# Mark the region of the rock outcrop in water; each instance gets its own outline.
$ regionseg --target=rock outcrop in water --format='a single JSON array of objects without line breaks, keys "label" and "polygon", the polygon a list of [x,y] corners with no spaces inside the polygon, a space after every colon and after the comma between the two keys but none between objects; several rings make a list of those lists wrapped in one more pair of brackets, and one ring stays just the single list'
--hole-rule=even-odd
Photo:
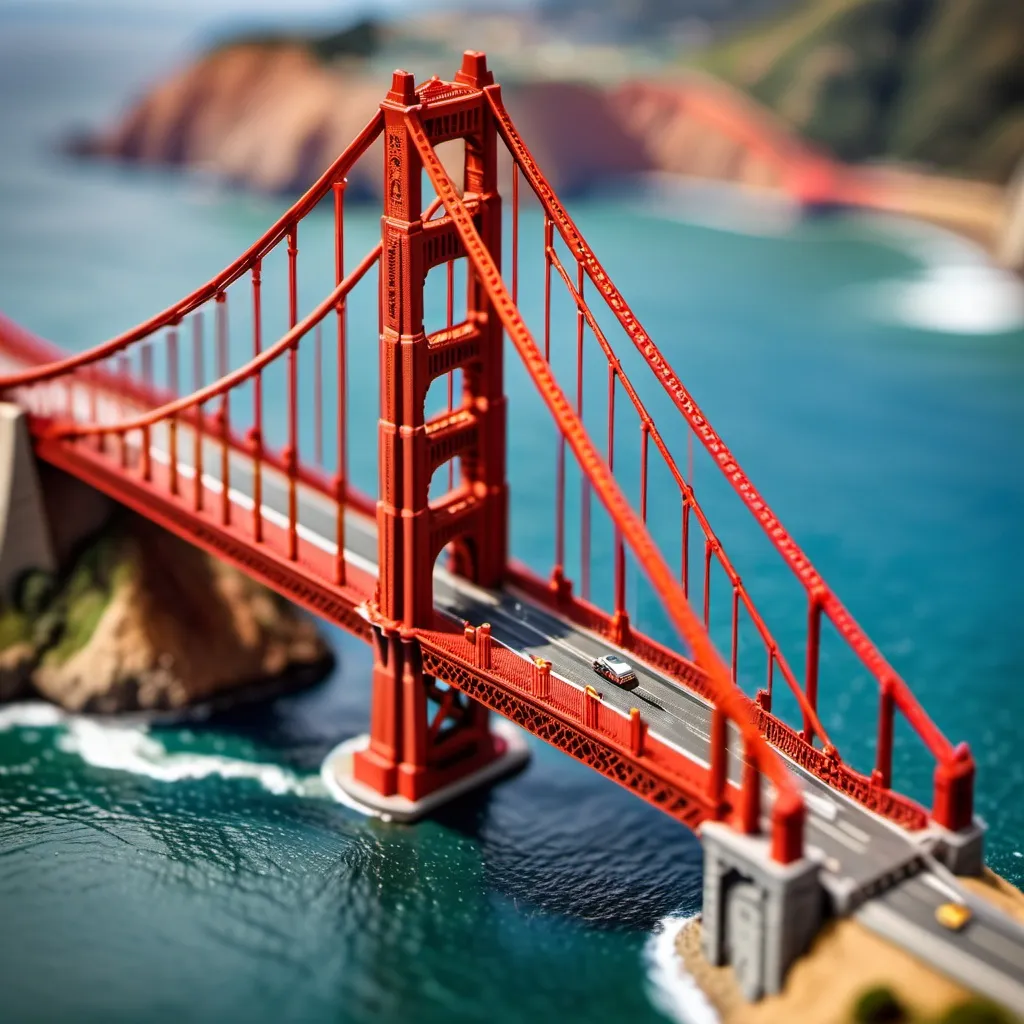
[{"label": "rock outcrop in water", "polygon": [[333,664],[332,655],[313,624],[287,602],[242,574],[133,514],[121,512],[88,544],[59,579],[35,572],[23,577],[0,611],[0,701],[39,695],[70,710],[108,713],[137,710],[170,710],[240,695],[276,682],[283,688],[310,684],[324,677]]}]

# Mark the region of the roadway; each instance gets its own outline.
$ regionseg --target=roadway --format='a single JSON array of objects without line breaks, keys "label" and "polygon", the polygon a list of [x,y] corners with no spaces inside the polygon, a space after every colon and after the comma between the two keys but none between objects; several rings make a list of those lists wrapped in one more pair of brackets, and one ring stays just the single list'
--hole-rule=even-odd
[{"label": "roadway", "polygon": [[[861,923],[966,986],[1024,1015],[1024,928],[968,891],[928,856],[925,835],[913,836],[836,791],[784,758],[801,785],[807,805],[806,852],[822,866],[822,881],[839,912],[852,912]],[[552,672],[576,687],[595,686],[604,702],[626,714],[638,705],[651,733],[694,760],[709,763],[710,707],[701,698],[599,637],[538,606],[514,590],[486,591],[437,567],[435,571],[435,599],[440,610],[460,621],[491,624],[493,640],[526,657],[540,656],[551,662]],[[303,539],[333,554],[336,509],[333,500],[303,485],[298,488],[298,529]],[[376,574],[377,539],[374,521],[350,510],[346,516],[346,562]],[[626,692],[594,674],[592,660],[606,653],[617,653],[636,667],[639,688]],[[267,520],[287,525],[287,482],[278,471],[263,466],[263,513]],[[244,509],[252,510],[252,459],[233,451],[230,466],[232,503]],[[958,933],[937,923],[935,908],[951,900],[971,906],[973,919]],[[219,489],[219,446],[207,439],[204,445],[204,483],[213,490]],[[179,425],[179,474],[193,477],[191,430]],[[138,411],[113,400],[99,403],[98,419],[117,420]],[[742,764],[735,731],[730,724],[729,778],[738,783]],[[169,462],[165,430],[153,431],[151,451],[154,461]],[[766,782],[762,806],[767,817],[773,794]],[[80,417],[91,415],[82,397]]]}]

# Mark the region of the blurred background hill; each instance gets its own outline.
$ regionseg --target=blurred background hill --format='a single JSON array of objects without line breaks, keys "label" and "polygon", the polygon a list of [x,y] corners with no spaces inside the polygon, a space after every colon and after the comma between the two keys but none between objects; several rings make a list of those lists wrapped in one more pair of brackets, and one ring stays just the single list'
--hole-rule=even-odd
[{"label": "blurred background hill", "polygon": [[1024,149],[1024,4],[1002,0],[817,0],[794,7],[772,20],[758,23],[713,45],[693,59],[696,65],[738,86],[775,111],[808,138],[829,148],[837,157],[852,161],[885,158],[924,164],[969,177],[1001,183],[1008,181]]},{"label": "blurred background hill", "polygon": [[[78,151],[155,164],[185,164],[268,192],[305,189],[360,128],[393,67],[407,67],[421,77],[456,66],[463,49],[485,49],[511,109],[555,187],[566,194],[648,172],[726,181],[814,204],[863,205],[917,216],[955,229],[1016,266],[1024,260],[1020,223],[1021,185],[1014,178],[1024,150],[1024,4],[1017,0],[544,0],[509,4],[404,8],[400,14],[364,10],[362,16],[233,28],[215,33],[195,62],[153,86],[119,121],[75,140]],[[369,177],[353,184],[370,193],[380,186]]]},{"label": "blurred background hill", "polygon": [[[366,18],[342,29],[317,33],[265,32],[242,38],[267,45],[293,43],[305,46],[322,61],[371,57],[387,50],[449,56],[482,32],[497,57],[535,75],[545,72],[545,46],[556,45],[561,76],[612,77],[630,67],[670,72],[674,64],[702,69],[739,88],[775,112],[807,138],[849,162],[886,158],[917,163],[1001,184],[1008,181],[1024,148],[1024,4],[999,0],[682,0],[541,0],[535,8],[481,16],[468,9],[454,17],[413,18],[390,24]],[[596,59],[605,46],[619,52],[610,63]],[[515,56],[511,51],[525,35],[533,45]]]}]

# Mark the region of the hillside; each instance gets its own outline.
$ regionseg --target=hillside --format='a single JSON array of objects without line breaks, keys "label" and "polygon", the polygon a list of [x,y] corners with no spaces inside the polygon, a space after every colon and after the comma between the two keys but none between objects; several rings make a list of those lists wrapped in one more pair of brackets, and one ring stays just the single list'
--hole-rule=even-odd
[{"label": "hillside", "polygon": [[[702,52],[697,75],[653,58],[654,43],[566,43],[540,15],[434,13],[396,22],[365,20],[336,31],[267,32],[224,38],[152,86],[112,122],[68,140],[72,152],[144,164],[181,166],[263,191],[292,193],[306,189],[360,131],[393,67],[407,66],[421,77],[459,64],[458,48],[486,49],[511,114],[553,187],[564,197],[647,172],[723,181],[806,201],[801,169],[805,158],[819,159],[820,144],[848,162],[832,166],[832,192],[816,200],[860,204],[928,220],[966,235],[1013,266],[1019,265],[1017,235],[1007,239],[1006,182],[1023,148],[1024,118],[1019,71],[1007,55],[1018,43],[1012,28],[995,33],[976,11],[995,0],[967,0],[955,7],[943,0],[821,0],[801,7],[781,0],[788,12]],[[348,174],[352,197],[380,196],[380,143]],[[731,10],[778,9],[775,0],[731,0]],[[938,70],[960,61],[974,69],[948,81]],[[965,56],[958,42],[972,25],[979,38]],[[891,165],[883,169],[848,166],[876,157]],[[660,49],[667,56],[678,49],[669,31]],[[454,147],[446,156],[456,177],[461,156]],[[629,7],[629,0],[598,0],[597,6]]]},{"label": "hillside", "polygon": [[698,55],[692,63],[740,87],[780,115],[807,138],[824,146],[846,161],[886,159],[931,166],[945,172],[1002,184],[1009,180],[1024,151],[1024,6],[1017,0],[810,0],[784,15],[753,26]]}]

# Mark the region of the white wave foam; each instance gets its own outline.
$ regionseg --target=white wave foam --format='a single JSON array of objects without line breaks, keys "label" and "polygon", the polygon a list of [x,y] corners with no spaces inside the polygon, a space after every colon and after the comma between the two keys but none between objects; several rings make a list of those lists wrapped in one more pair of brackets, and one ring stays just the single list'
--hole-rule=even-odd
[{"label": "white wave foam", "polygon": [[168,783],[212,777],[253,780],[274,795],[326,796],[326,792],[318,775],[302,777],[280,766],[211,754],[193,753],[171,753],[142,726],[105,721],[71,715],[54,705],[43,702],[20,702],[0,708],[0,732],[16,728],[33,729],[66,726],[66,731],[57,738],[57,745],[63,752],[81,757],[85,762],[96,767],[142,775],[155,780]]},{"label": "white wave foam", "polygon": [[866,214],[859,219],[879,229],[872,241],[890,245],[910,255],[920,263],[919,271],[907,278],[870,285],[864,302],[860,293],[855,297],[859,308],[866,308],[878,319],[936,333],[971,335],[1001,334],[1024,328],[1024,286],[1015,275],[992,264],[988,255],[976,243],[937,226],[904,218]]},{"label": "white wave foam", "polygon": [[932,223],[892,213],[883,213],[864,210],[850,214],[851,218],[872,228],[872,241],[878,244],[887,244],[911,255],[927,268],[950,265],[969,265],[989,267],[991,263],[988,254],[980,245],[964,236]]},{"label": "white wave foam", "polygon": [[74,718],[69,721],[67,733],[59,738],[58,745],[64,752],[76,754],[92,766],[144,775],[157,781],[168,782],[199,779],[215,776],[227,779],[250,779],[258,782],[269,792],[279,795],[289,794],[308,795],[322,791],[318,777],[303,779],[292,772],[276,765],[258,763],[216,755],[186,753],[169,753],[161,743],[139,728],[102,724],[85,718]]},{"label": "white wave foam", "polygon": [[0,732],[20,727],[29,728],[43,728],[54,727],[64,722],[67,717],[66,713],[55,705],[39,701],[18,702],[0,708]]},{"label": "white wave foam", "polygon": [[1007,333],[1024,327],[1024,287],[1014,275],[993,267],[966,263],[928,267],[915,279],[881,284],[875,288],[873,305],[876,313],[909,326],[938,333],[981,335]]},{"label": "white wave foam", "polygon": [[651,1001],[662,1013],[679,1024],[719,1024],[720,1018],[695,980],[685,969],[675,949],[676,939],[681,929],[694,918],[688,917],[668,916],[661,921],[646,943],[644,953],[647,970],[648,994]]},{"label": "white wave foam", "polygon": [[656,175],[644,176],[641,184],[644,195],[631,205],[640,212],[659,220],[667,220],[726,233],[754,237],[786,238],[801,221],[802,215],[798,204],[773,194],[760,194],[729,183]]}]

